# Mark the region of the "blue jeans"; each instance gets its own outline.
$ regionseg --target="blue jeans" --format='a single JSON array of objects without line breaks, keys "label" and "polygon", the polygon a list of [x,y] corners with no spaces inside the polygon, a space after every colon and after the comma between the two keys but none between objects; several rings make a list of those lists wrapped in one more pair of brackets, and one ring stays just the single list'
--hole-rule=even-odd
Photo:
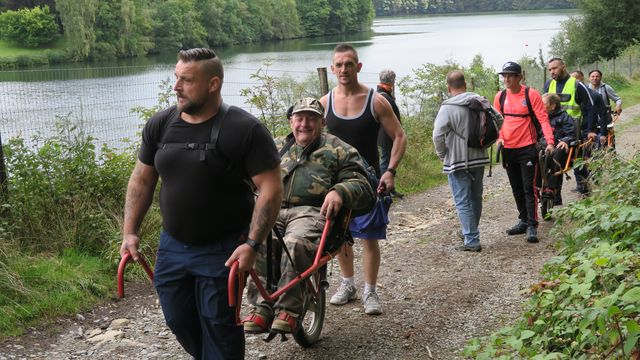
[{"label": "blue jeans", "polygon": [[185,350],[196,359],[244,359],[245,348],[243,327],[236,325],[235,309],[228,306],[228,269],[223,265],[239,243],[240,234],[229,235],[213,243],[202,245],[192,245],[180,242],[164,230],[161,234],[154,277],[154,283],[167,324]]},{"label": "blue jeans", "polygon": [[452,192],[453,197],[464,237],[464,244],[468,246],[479,246],[480,242],[479,231],[478,227],[482,210],[482,203],[483,183],[484,167],[475,167],[469,169],[456,171],[448,174],[448,179]]}]

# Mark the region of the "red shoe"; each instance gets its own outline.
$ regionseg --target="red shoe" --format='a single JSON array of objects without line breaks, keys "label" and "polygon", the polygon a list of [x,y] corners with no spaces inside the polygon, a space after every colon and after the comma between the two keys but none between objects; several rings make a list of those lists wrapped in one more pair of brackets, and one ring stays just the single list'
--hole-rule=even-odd
[{"label": "red shoe", "polygon": [[262,333],[267,332],[270,327],[272,318],[261,313],[257,310],[252,310],[254,311],[242,320],[244,331],[246,333]]},{"label": "red shoe", "polygon": [[284,310],[282,310],[274,320],[271,326],[272,331],[283,333],[291,333],[295,331],[297,320],[297,315]]}]

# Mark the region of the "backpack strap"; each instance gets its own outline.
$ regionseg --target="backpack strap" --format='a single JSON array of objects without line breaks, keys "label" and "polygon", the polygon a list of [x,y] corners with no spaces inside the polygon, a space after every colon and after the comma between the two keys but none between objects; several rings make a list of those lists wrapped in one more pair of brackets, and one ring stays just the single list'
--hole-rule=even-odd
[{"label": "backpack strap", "polygon": [[[205,161],[206,157],[206,151],[210,150],[227,160],[219,151],[216,151],[219,134],[229,109],[229,105],[225,103],[221,103],[218,113],[214,116],[214,120],[212,126],[210,139],[210,143],[165,143],[164,138],[166,135],[166,130],[170,123],[177,120],[179,117],[180,113],[175,106],[171,108],[166,121],[161,126],[161,142],[157,144],[159,149],[173,149],[196,150],[200,151],[199,156],[199,161]],[[230,164],[227,168],[231,168]]]},{"label": "backpack strap", "polygon": [[279,155],[282,159],[282,157],[292,146],[295,142],[295,138],[294,138],[293,134],[289,134],[286,139],[286,141],[285,143],[279,152]]},{"label": "backpack strap", "polygon": [[525,86],[525,100],[528,110],[528,114],[510,114],[504,113],[504,105],[506,97],[506,90],[501,91],[499,100],[500,104],[500,111],[504,116],[521,117],[530,117],[534,126],[536,133],[535,137],[532,135],[537,143],[538,135],[542,133],[542,129],[538,119],[537,118],[531,104],[529,93],[530,88],[527,86]]},{"label": "backpack strap", "polygon": [[501,112],[504,116],[504,105],[507,93],[506,94],[506,90],[502,90],[499,97],[500,109],[500,114]]},{"label": "backpack strap", "polygon": [[529,115],[534,126],[535,130],[534,142],[536,142],[537,143],[542,134],[542,128],[540,123],[532,107],[531,100],[530,102],[529,91],[530,89],[527,85],[525,88],[525,102],[526,102],[529,113]]}]

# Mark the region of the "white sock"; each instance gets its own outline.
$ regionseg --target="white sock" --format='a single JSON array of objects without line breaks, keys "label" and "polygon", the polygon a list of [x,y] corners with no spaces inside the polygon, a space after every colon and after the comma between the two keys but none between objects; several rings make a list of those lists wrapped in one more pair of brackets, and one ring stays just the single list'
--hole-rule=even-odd
[{"label": "white sock", "polygon": [[365,294],[368,293],[375,292],[376,290],[376,284],[370,284],[365,282],[364,292]]},{"label": "white sock", "polygon": [[355,287],[355,281],[353,276],[351,277],[343,277],[343,282],[344,282],[352,286],[353,287]]}]

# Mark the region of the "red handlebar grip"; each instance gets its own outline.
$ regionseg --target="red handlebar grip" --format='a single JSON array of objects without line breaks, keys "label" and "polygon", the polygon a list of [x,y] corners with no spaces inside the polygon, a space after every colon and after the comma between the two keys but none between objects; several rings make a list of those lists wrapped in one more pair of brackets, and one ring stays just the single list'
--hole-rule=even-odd
[{"label": "red handlebar grip", "polygon": [[[118,298],[124,298],[124,273],[127,263],[132,260],[132,258],[130,253],[126,253],[121,259],[118,267],[117,278],[117,286]],[[139,257],[138,261],[141,265],[149,277],[151,282],[153,283],[153,272],[146,261],[143,255],[139,253]]]}]

